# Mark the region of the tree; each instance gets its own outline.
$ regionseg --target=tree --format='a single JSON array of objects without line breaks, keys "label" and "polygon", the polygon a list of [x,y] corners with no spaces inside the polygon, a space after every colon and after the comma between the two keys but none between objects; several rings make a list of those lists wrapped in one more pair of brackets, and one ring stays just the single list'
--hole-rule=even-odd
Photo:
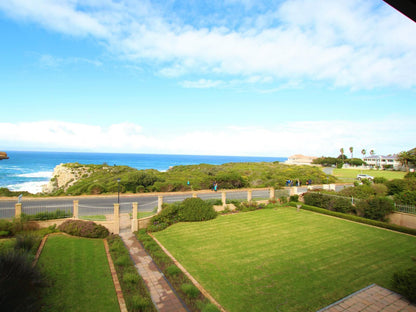
[{"label": "tree", "polygon": [[407,173],[409,170],[409,163],[414,161],[415,159],[414,155],[411,153],[407,151],[401,151],[397,156],[398,161],[404,166],[405,166]]},{"label": "tree", "polygon": [[349,150],[351,154],[351,160],[353,157],[353,147],[350,147]]},{"label": "tree", "polygon": [[341,155],[341,159],[344,159],[344,148],[341,148],[340,151]]},{"label": "tree", "polygon": [[363,148],[361,152],[363,156],[363,158],[364,158],[366,154],[366,150],[364,149]]},{"label": "tree", "polygon": [[374,150],[371,150],[370,153],[371,156],[374,156],[375,152]]}]

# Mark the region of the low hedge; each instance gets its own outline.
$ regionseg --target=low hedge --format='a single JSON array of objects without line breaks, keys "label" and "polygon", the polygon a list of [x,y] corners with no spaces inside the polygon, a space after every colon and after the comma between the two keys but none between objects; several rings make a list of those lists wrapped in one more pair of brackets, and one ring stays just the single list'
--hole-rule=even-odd
[{"label": "low hedge", "polygon": [[217,214],[214,209],[212,204],[206,202],[199,198],[188,198],[180,203],[168,204],[164,204],[162,207],[162,211],[151,219],[148,229],[150,232],[154,232],[162,230],[175,223],[180,222],[205,221],[216,218]]},{"label": "low hedge", "polygon": [[127,308],[129,312],[139,311],[144,312],[156,312],[157,310],[153,304],[148,290],[144,281],[137,271],[135,267],[134,263],[130,257],[129,252],[121,239],[119,235],[110,235],[107,239],[111,256],[114,263],[117,274],[126,304]]},{"label": "low hedge", "polygon": [[[308,205],[300,204],[302,209],[311,211],[336,217],[356,222],[370,225],[391,230],[416,236],[416,229],[409,228],[401,226],[380,221],[373,220],[360,217],[354,215],[346,214],[329,210]],[[292,202],[288,205],[295,207],[301,203],[297,203]]]},{"label": "low hedge", "polygon": [[91,238],[106,238],[109,234],[108,229],[101,225],[95,223],[91,221],[75,220],[65,220],[62,224],[58,226],[58,229],[63,232],[71,235],[76,236]]}]

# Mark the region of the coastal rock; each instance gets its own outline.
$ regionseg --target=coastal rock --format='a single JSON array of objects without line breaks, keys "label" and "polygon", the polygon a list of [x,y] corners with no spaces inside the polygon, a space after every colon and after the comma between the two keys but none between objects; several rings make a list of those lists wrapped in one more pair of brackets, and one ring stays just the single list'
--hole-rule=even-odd
[{"label": "coastal rock", "polygon": [[88,177],[91,173],[88,167],[80,165],[75,164],[60,164],[55,167],[53,172],[52,177],[48,184],[44,185],[42,189],[43,193],[51,193],[61,189],[65,191],[76,182],[81,178]]},{"label": "coastal rock", "polygon": [[6,159],[10,159],[9,158],[6,152],[0,152],[0,160]]}]

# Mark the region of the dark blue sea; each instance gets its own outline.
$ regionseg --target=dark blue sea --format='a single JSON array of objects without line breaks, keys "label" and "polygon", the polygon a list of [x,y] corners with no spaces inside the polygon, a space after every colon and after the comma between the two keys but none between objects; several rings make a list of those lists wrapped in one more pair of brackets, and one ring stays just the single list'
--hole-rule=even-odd
[{"label": "dark blue sea", "polygon": [[53,169],[58,165],[62,163],[70,163],[77,162],[81,164],[95,164],[124,165],[139,169],[155,169],[161,171],[165,171],[172,167],[177,165],[208,164],[218,165],[230,162],[261,162],[286,161],[287,157],[259,157],[237,156],[214,156],[190,155],[139,154],[102,153],[52,152],[6,151],[10,159],[4,160],[0,160],[0,187],[6,187],[14,191],[27,191],[33,193],[41,192],[42,186],[48,182],[52,176]]}]

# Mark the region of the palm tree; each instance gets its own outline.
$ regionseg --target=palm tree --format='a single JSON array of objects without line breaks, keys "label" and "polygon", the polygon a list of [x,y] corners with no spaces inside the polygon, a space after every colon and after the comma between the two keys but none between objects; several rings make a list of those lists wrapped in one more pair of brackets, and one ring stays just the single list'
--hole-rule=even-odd
[{"label": "palm tree", "polygon": [[375,152],[374,150],[371,150],[370,153],[371,156],[374,156]]},{"label": "palm tree", "polygon": [[351,160],[353,157],[353,147],[350,147],[349,150],[351,154]]},{"label": "palm tree", "polygon": [[340,150],[341,156],[342,161],[344,158],[344,148],[341,148]]},{"label": "palm tree", "polygon": [[363,156],[363,158],[364,158],[366,154],[366,150],[364,149],[363,148],[361,152]]}]

